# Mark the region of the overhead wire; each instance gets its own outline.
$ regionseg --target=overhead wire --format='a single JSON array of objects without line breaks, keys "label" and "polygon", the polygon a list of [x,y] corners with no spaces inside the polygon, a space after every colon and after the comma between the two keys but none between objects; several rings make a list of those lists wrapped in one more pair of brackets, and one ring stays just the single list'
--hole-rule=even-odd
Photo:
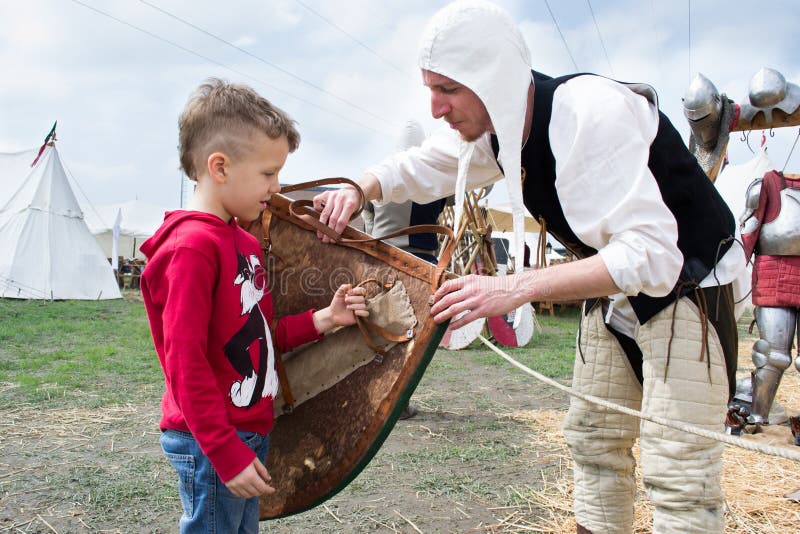
[{"label": "overhead wire", "polygon": [[784,172],[790,160],[798,142],[798,139],[800,139],[800,130],[799,128],[798,133],[798,134],[795,138],[791,148],[784,164],[781,170],[782,174]]},{"label": "overhead wire", "polygon": [[587,4],[589,8],[594,24],[596,30],[599,38],[604,55],[609,67],[611,75],[615,76],[614,72],[602,35],[591,4],[591,0],[587,0]]},{"label": "overhead wire", "polygon": [[691,80],[693,71],[692,66],[692,31],[691,8],[691,0],[687,0],[688,4],[687,6],[688,16],[688,57],[689,73],[689,77]]},{"label": "overhead wire", "polygon": [[410,74],[393,63],[384,57],[372,48],[356,37],[351,34],[331,20],[301,0],[295,0],[298,4],[349,38],[386,64],[398,72],[406,76],[411,76]]},{"label": "overhead wire", "polygon": [[389,133],[372,127],[355,120],[347,116],[319,105],[312,101],[305,99],[265,81],[248,74],[207,56],[124,20],[85,3],[79,0],[72,0],[73,2],[124,25],[129,27],[176,48],[200,58],[250,80],[263,85],[275,91],[304,103],[326,113],[336,116],[344,121],[361,127],[382,135],[393,136]]},{"label": "overhead wire", "polygon": [[563,43],[570,58],[573,64],[575,71],[579,71],[580,70],[574,58],[565,38],[550,6],[548,0],[544,0],[546,6],[554,23]]},{"label": "overhead wire", "polygon": [[356,109],[390,125],[397,126],[393,122],[374,113],[357,104],[337,95],[314,83],[299,76],[288,70],[233,43],[165,9],[146,0],[138,0],[143,4],[168,16],[236,50],[273,68],[310,87],[336,99]]},{"label": "overhead wire", "polygon": [[[657,22],[655,0],[651,0],[651,13],[653,14],[653,18],[651,18],[651,22],[653,34],[657,38],[660,34]],[[658,61],[659,69],[659,73],[663,81],[664,75],[664,66],[663,55],[661,50],[661,46],[656,43],[656,53]]]}]

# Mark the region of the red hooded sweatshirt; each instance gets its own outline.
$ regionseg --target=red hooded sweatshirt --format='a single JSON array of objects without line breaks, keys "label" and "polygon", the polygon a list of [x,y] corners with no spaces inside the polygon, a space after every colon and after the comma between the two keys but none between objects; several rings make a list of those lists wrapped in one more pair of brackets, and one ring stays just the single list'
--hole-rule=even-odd
[{"label": "red hooded sweatshirt", "polygon": [[140,246],[149,261],[141,277],[141,288],[155,347],[165,375],[166,390],[161,403],[162,413],[160,428],[191,432],[223,481],[227,482],[251,463],[256,455],[236,436],[236,430],[269,433],[273,424],[273,399],[279,388],[274,362],[277,348],[281,353],[308,342],[321,339],[313,323],[312,310],[283,318],[276,324],[274,341],[269,328],[273,318],[272,302],[261,260],[261,249],[256,239],[238,226],[234,219],[227,224],[215,215],[192,211],[175,211],[167,213],[157,233]]}]

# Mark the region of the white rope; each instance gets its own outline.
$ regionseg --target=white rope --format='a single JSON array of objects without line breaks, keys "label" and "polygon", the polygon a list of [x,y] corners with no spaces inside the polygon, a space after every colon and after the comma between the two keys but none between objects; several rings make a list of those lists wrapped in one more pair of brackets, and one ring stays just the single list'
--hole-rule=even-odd
[{"label": "white rope", "polygon": [[657,416],[645,414],[640,411],[616,404],[594,396],[581,393],[525,366],[494,345],[481,335],[477,337],[489,348],[519,369],[545,383],[570,395],[591,403],[628,415],[634,416],[641,419],[683,432],[719,441],[726,444],[749,450],[800,462],[800,452],[783,447],[778,447],[749,441],[720,432],[707,430],[694,426],[676,422]]}]

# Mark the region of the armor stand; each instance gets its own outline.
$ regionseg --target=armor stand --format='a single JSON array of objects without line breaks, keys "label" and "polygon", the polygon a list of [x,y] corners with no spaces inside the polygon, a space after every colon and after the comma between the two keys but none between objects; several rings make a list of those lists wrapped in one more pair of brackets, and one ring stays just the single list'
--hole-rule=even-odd
[{"label": "armor stand", "polygon": [[[753,298],[760,337],[753,347],[752,358],[756,368],[751,377],[739,380],[725,422],[729,434],[741,434],[748,425],[755,425],[756,433],[762,424],[778,424],[778,416],[769,414],[783,373],[791,364],[791,346],[797,327],[797,319],[800,302],[786,296],[799,294],[792,286],[792,281],[800,270],[795,258],[800,257],[800,234],[797,230],[800,219],[800,187],[795,176],[780,173],[771,177],[766,195],[762,194],[762,179],[758,178],[748,187],[746,209],[740,220],[742,239],[747,257],[757,255],[756,265],[764,267],[764,273],[781,273],[783,280],[776,282],[776,275],[772,274],[769,285]],[[683,98],[684,112],[691,129],[689,147],[710,179],[714,181],[720,169],[730,132],[796,126],[800,124],[800,86],[787,82],[781,73],[764,67],[751,80],[747,102],[737,105],[719,92],[710,80],[698,73]],[[766,217],[767,205],[761,196],[786,208]],[[800,445],[800,415],[792,420],[795,443]],[[780,176],[782,187],[776,187],[775,176]],[[787,187],[786,180],[796,181]]]}]

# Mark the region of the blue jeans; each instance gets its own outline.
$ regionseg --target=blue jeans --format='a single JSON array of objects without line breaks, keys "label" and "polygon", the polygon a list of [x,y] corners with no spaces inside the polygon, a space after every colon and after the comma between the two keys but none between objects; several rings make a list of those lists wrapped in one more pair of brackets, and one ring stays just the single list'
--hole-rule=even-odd
[{"label": "blue jeans", "polygon": [[[190,433],[172,430],[162,432],[160,440],[162,448],[170,462],[177,472],[179,481],[178,485],[183,512],[179,524],[181,533],[257,534],[259,529],[259,498],[255,497],[247,499],[236,496],[230,492],[222,481],[195,439]],[[269,446],[269,436],[250,432],[236,431],[241,440],[254,451],[263,463]]]}]

